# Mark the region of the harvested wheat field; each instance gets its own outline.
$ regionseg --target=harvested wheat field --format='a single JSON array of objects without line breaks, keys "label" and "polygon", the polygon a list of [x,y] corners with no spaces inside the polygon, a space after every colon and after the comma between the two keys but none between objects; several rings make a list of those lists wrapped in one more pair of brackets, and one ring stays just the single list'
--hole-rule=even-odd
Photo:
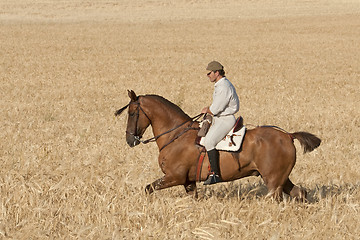
[{"label": "harvested wheat field", "polygon": [[[0,188],[0,239],[359,239],[360,227],[360,91],[360,3],[356,0],[283,1],[187,0],[173,1],[143,0],[100,1],[72,0],[24,0],[14,1],[0,0],[0,110],[1,132],[0,155],[1,159]],[[260,125],[276,125],[290,132],[305,131],[315,134],[322,139],[321,147],[304,155],[299,143],[296,139],[297,162],[290,176],[293,182],[307,190],[309,203],[300,203],[286,196],[280,203],[266,197],[267,190],[261,177],[250,177],[231,182],[208,186],[198,183],[198,199],[188,196],[182,186],[165,189],[148,196],[143,190],[146,185],[163,176],[157,161],[159,151],[155,143],[143,144],[131,149],[125,141],[126,113],[115,119],[114,111],[128,103],[127,89],[132,89],[139,95],[158,94],[177,104],[190,116],[198,115],[202,108],[211,103],[213,87],[206,76],[205,66],[212,60],[219,60],[225,67],[226,75],[234,84],[240,97],[240,113],[249,127]],[[150,127],[143,138],[153,137]]]}]

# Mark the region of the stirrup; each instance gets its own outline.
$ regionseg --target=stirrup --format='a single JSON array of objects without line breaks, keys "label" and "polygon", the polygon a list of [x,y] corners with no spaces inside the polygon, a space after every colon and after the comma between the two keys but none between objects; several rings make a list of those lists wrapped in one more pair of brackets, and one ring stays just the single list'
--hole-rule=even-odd
[{"label": "stirrup", "polygon": [[207,179],[204,183],[203,185],[209,185],[217,183],[222,182],[222,181],[219,175],[215,174],[210,174],[212,175],[209,175]]}]

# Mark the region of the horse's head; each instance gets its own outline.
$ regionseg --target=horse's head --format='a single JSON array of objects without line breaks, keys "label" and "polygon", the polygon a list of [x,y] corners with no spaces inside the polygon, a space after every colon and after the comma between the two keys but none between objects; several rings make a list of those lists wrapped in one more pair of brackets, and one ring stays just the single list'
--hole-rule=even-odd
[{"label": "horse's head", "polygon": [[128,95],[130,98],[130,103],[124,107],[115,112],[115,116],[120,115],[128,106],[128,117],[126,133],[126,140],[129,146],[133,147],[139,144],[142,137],[146,129],[150,124],[150,120],[148,116],[147,116],[140,103],[140,99],[135,93],[133,90],[129,91],[128,89]]}]

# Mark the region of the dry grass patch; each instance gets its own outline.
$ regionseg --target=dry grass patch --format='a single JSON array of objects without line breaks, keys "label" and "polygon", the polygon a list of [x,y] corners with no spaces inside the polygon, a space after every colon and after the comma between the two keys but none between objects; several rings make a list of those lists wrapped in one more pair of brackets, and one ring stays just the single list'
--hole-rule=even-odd
[{"label": "dry grass patch", "polygon": [[[220,15],[211,14],[218,5],[212,1],[184,1],[162,4],[158,1],[122,1],[123,5],[112,1],[99,1],[92,3],[84,1],[22,1],[15,2],[0,1],[0,89],[2,94],[0,101],[1,140],[0,145],[0,239],[234,239],[357,239],[359,230],[360,173],[359,156],[360,115],[359,78],[359,6],[356,1],[319,1],[315,2],[253,1],[238,3],[227,0]],[[199,201],[187,196],[182,186],[156,192],[151,197],[144,194],[144,186],[163,175],[157,164],[158,150],[155,145],[142,145],[130,150],[124,139],[126,123],[125,116],[115,119],[112,112],[128,103],[126,89],[133,89],[138,94],[159,94],[177,104],[192,117],[198,114],[201,108],[211,101],[212,87],[207,81],[204,70],[206,63],[216,58],[225,65],[228,76],[237,88],[240,97],[241,111],[247,125],[275,124],[289,131],[309,131],[319,136],[323,141],[321,147],[309,154],[303,156],[298,144],[298,160],[290,177],[293,182],[307,188],[309,195],[309,204],[296,203],[287,198],[280,204],[264,197],[267,192],[261,179],[253,177],[209,187],[199,186]],[[145,137],[153,136],[149,129]]]}]

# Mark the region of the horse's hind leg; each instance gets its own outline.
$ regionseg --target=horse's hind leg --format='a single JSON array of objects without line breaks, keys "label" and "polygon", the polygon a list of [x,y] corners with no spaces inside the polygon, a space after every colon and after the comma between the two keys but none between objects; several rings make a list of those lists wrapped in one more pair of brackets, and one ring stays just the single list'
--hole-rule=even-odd
[{"label": "horse's hind leg", "polygon": [[283,200],[283,188],[280,186],[276,187],[278,188],[274,188],[270,189],[269,187],[269,193],[265,196],[267,197],[271,197],[277,201],[280,202]]},{"label": "horse's hind leg", "polygon": [[263,180],[269,191],[266,197],[271,197],[277,201],[279,202],[283,200],[283,190],[285,179],[286,179],[288,175],[283,174],[279,175],[271,174],[269,174],[265,176],[262,175]]},{"label": "horse's hind leg", "polygon": [[284,186],[284,192],[297,200],[302,202],[306,202],[307,201],[306,196],[307,194],[305,190],[293,184],[290,180],[291,179],[287,179]]},{"label": "horse's hind leg", "polygon": [[198,197],[197,192],[196,182],[188,182],[184,184],[185,189],[187,193],[187,194],[191,195],[195,198],[197,198]]}]

